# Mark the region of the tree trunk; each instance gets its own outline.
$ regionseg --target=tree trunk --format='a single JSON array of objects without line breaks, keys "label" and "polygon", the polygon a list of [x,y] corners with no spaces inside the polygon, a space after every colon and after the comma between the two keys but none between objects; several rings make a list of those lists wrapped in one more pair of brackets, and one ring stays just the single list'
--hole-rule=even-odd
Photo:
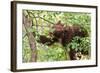
[{"label": "tree trunk", "polygon": [[31,53],[31,57],[30,62],[36,62],[37,58],[37,53],[35,40],[34,36],[32,32],[33,31],[29,31],[32,29],[32,19],[27,15],[26,17],[23,12],[23,23],[26,30],[27,35],[29,40],[29,44],[32,52]]}]

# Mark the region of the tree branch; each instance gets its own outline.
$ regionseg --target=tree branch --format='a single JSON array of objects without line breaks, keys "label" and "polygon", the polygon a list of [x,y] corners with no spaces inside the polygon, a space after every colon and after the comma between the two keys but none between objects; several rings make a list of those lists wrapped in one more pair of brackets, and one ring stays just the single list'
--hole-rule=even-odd
[{"label": "tree branch", "polygon": [[43,18],[39,16],[38,17],[34,16],[34,14],[32,12],[28,12],[32,14],[34,18],[39,18],[44,19],[42,20],[49,22],[47,23],[56,24]]}]

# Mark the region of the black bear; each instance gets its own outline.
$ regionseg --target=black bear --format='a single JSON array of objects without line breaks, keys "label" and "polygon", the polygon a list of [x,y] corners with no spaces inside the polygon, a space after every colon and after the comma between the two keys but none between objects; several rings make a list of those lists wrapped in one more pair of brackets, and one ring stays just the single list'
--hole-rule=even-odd
[{"label": "black bear", "polygon": [[53,35],[52,36],[51,38],[47,38],[46,36],[42,35],[40,35],[40,41],[38,41],[44,44],[46,43],[47,45],[51,45],[56,42],[58,42],[62,44],[64,46],[69,43],[70,43],[74,36],[75,38],[75,36],[84,37],[88,35],[88,33],[87,32],[82,30],[82,27],[76,25],[70,26],[66,25],[68,26],[63,26],[65,25],[60,22],[62,21],[58,21],[52,28],[54,29],[54,31],[49,33]]}]

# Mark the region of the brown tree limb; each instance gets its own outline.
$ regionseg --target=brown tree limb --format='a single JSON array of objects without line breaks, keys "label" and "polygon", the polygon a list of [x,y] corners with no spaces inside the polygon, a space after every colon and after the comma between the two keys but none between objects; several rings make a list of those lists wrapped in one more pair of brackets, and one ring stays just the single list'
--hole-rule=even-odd
[{"label": "brown tree limb", "polygon": [[37,60],[37,51],[36,46],[35,39],[32,32],[29,30],[32,29],[32,19],[27,15],[26,17],[24,13],[23,12],[23,23],[26,30],[29,41],[29,44],[32,52],[31,53],[31,57],[30,62],[36,62]]}]

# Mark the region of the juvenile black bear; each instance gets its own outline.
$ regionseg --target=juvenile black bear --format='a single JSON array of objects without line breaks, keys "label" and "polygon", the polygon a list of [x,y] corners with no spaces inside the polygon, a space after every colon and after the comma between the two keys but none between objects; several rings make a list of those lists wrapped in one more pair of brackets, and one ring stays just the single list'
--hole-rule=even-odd
[{"label": "juvenile black bear", "polygon": [[52,33],[52,37],[50,38],[45,37],[47,36],[41,35],[40,36],[40,41],[38,41],[44,44],[46,43],[47,45],[51,45],[56,42],[58,42],[62,44],[64,46],[69,43],[70,43],[73,37],[77,36],[84,37],[88,35],[88,34],[85,30],[84,32],[80,26],[72,25],[74,26],[63,26],[65,25],[60,22],[62,21],[58,21],[52,28],[54,29],[54,31],[49,33]]}]

